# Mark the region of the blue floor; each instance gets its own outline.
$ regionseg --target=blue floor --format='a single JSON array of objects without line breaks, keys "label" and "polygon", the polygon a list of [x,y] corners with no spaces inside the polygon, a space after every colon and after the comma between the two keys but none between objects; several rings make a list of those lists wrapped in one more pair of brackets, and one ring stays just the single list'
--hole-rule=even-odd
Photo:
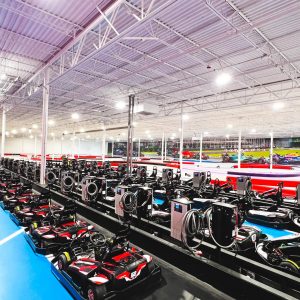
[{"label": "blue floor", "polygon": [[246,221],[242,224],[246,226],[256,227],[256,228],[261,230],[262,232],[268,236],[268,238],[277,238],[293,235],[298,233],[291,231],[283,229],[278,229],[265,226]]},{"label": "blue floor", "polygon": [[[50,269],[50,263],[45,257],[35,254],[21,233],[15,237],[0,246],[0,299],[11,300],[16,300],[23,299],[34,300],[41,299],[45,300],[50,299],[68,300],[73,298],[69,294],[54,276]],[[20,229],[15,225],[9,217],[7,213],[0,208],[0,241]]]}]

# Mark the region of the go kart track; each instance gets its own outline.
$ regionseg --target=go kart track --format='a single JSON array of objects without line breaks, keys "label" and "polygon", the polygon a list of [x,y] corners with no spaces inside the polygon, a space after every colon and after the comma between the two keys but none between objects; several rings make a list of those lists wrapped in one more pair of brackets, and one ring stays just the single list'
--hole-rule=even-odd
[{"label": "go kart track", "polygon": [[[10,219],[9,214],[0,207],[0,262],[1,268],[7,270],[0,275],[1,282],[0,291],[0,299],[14,300],[17,299],[29,299],[33,300],[44,299],[62,299],[67,300],[73,298],[54,275],[51,270],[50,263],[48,259],[42,255],[35,253],[24,237],[24,232]],[[157,257],[154,258],[162,269],[162,280],[158,283],[154,283],[154,288],[141,288],[135,291],[134,295],[126,294],[119,297],[125,297],[132,300],[149,299],[157,298],[162,299],[190,299],[195,297],[200,299],[225,300],[234,299],[229,296],[215,289],[209,285],[182,271]],[[111,233],[94,224],[98,229],[107,235],[111,235]],[[24,276],[24,274],[30,274],[30,276]]]}]

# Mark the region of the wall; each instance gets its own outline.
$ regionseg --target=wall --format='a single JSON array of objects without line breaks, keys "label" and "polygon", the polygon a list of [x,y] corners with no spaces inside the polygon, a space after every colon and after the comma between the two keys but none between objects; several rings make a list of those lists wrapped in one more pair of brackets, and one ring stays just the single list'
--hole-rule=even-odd
[{"label": "wall", "polygon": [[[50,137],[49,136],[46,151],[47,154],[77,154],[102,155],[102,141],[88,140],[78,140],[72,141],[66,138],[63,140]],[[28,153],[35,154],[35,139],[25,138],[6,138],[5,149],[5,153]],[[40,138],[37,138],[36,148],[37,150],[37,154],[40,154],[41,148],[41,142]],[[107,154],[107,142],[106,145],[106,150],[105,154]]]}]

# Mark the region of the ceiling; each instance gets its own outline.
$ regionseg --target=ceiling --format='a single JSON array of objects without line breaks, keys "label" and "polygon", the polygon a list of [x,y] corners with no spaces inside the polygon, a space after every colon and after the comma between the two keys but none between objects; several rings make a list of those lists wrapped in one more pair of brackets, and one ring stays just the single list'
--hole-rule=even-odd
[{"label": "ceiling", "polygon": [[[187,116],[183,123],[184,137],[199,136],[201,132],[211,136],[237,135],[240,130],[244,136],[268,136],[271,131],[275,136],[300,136],[300,17],[300,2],[296,0],[189,0],[95,0],[91,1],[71,0],[0,0],[0,101],[7,113],[7,131],[32,128],[35,123],[40,129],[43,100],[44,74],[48,72],[50,80],[49,119],[53,121],[48,131],[59,136],[65,131],[76,132],[106,128],[110,137],[126,136],[127,108],[118,109],[114,106],[121,101],[128,102],[128,95],[134,94],[136,103],[151,103],[157,105],[159,112],[151,115],[135,115],[135,137],[158,138],[165,132],[165,136],[180,135],[181,113]],[[227,84],[220,87],[216,83],[217,76],[224,73],[231,74],[232,80]],[[73,120],[70,115],[75,112],[79,114],[79,120]],[[102,131],[93,135],[103,135]]]}]

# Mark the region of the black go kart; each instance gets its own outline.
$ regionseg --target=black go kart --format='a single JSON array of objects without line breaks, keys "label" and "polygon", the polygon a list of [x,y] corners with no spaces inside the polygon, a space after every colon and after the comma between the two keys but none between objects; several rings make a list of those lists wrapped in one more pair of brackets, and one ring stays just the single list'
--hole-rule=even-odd
[{"label": "black go kart", "polygon": [[300,234],[294,234],[294,235],[277,238],[266,240],[262,242],[257,244],[256,251],[261,258],[270,265],[282,270],[298,274],[299,277],[300,273],[300,255],[299,251],[300,243]]},{"label": "black go kart", "polygon": [[36,252],[45,254],[54,253],[58,251],[61,247],[70,244],[74,240],[80,237],[86,237],[88,238],[91,233],[95,231],[93,226],[84,221],[80,220],[74,220],[62,222],[58,225],[51,225],[39,227],[31,231],[31,234],[26,235],[27,239],[32,247]]},{"label": "black go kart", "polygon": [[39,195],[37,194],[33,194],[28,196],[22,197],[15,197],[6,201],[5,204],[8,209],[12,212],[17,212],[24,208],[29,207],[36,207],[39,205],[45,205],[49,203],[50,198],[50,194],[48,193],[43,193]]},{"label": "black go kart", "polygon": [[126,291],[129,289],[146,282],[151,283],[156,282],[153,280],[161,277],[161,268],[154,263],[151,256],[143,253],[143,251],[129,244],[126,235],[118,234],[112,238],[106,239],[102,234],[94,232],[90,236],[90,243],[94,250],[92,254],[90,250],[76,253],[74,247],[70,252],[64,251],[57,256],[53,261],[53,263],[57,262],[57,267],[59,271],[54,267],[52,269],[55,274],[72,294],[76,294],[89,300],[96,300],[109,298]]}]

